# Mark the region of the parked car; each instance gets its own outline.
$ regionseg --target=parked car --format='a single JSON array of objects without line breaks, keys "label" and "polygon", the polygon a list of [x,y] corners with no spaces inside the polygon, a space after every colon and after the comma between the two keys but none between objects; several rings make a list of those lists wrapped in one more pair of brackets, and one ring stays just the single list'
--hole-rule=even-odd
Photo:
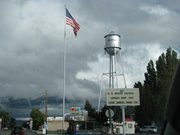
[{"label": "parked car", "polygon": [[155,126],[144,126],[140,128],[139,127],[139,131],[145,133],[157,133],[157,127]]},{"label": "parked car", "polygon": [[12,135],[24,135],[24,133],[23,128],[19,126],[15,126],[12,131],[11,134]]}]

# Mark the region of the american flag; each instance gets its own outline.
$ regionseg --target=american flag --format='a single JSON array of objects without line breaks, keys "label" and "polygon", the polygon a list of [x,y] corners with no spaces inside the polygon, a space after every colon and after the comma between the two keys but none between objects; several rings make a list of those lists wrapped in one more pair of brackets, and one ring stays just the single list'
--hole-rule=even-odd
[{"label": "american flag", "polygon": [[71,15],[67,9],[66,10],[66,24],[71,26],[73,29],[75,36],[77,36],[77,32],[79,31],[80,27],[80,26],[76,21]]}]

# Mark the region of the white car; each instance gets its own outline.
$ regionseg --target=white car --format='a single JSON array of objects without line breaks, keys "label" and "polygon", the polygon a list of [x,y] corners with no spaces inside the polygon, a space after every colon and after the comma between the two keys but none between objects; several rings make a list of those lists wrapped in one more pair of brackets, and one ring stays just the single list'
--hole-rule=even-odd
[{"label": "white car", "polygon": [[157,127],[155,126],[144,126],[140,128],[139,127],[139,131],[145,133],[157,133]]}]

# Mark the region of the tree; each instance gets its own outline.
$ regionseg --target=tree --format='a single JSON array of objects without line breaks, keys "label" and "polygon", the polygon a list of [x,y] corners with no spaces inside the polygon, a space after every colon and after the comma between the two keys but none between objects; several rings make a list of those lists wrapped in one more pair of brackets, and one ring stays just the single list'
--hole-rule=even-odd
[{"label": "tree", "polygon": [[108,107],[105,105],[104,106],[101,110],[98,115],[97,120],[100,124],[101,125],[107,125],[107,121],[108,119],[105,113],[106,111],[107,109],[108,111]]},{"label": "tree", "polygon": [[96,111],[93,107],[92,109],[92,106],[89,101],[90,100],[86,100],[84,107],[85,110],[88,111],[88,116],[93,117],[91,118],[96,118]]},{"label": "tree", "polygon": [[139,88],[140,90],[140,99],[141,105],[137,107],[136,108],[135,118],[140,125],[143,124],[149,124],[154,121],[154,122],[158,123],[162,121],[163,121],[167,97],[168,94],[171,81],[177,65],[178,61],[176,52],[174,51],[170,48],[168,48],[166,52],[161,54],[158,59],[155,63],[151,60],[149,62],[147,66],[147,72],[144,74],[145,78],[143,85],[141,82],[135,83],[134,87]]},{"label": "tree", "polygon": [[0,118],[2,118],[2,128],[6,127],[11,128],[13,128],[15,124],[15,119],[7,112],[2,110],[1,112],[0,110]]},{"label": "tree", "polygon": [[85,102],[84,109],[88,111],[90,111],[92,109],[92,105],[90,104],[89,100],[86,100]]},{"label": "tree", "polygon": [[145,110],[144,111],[144,106],[141,106],[145,104],[145,95],[144,97],[145,94],[144,87],[142,83],[140,82],[138,82],[134,84],[134,88],[139,88],[140,96],[140,101],[141,105],[140,106],[136,106],[135,109],[135,120],[138,124],[143,125],[144,123],[144,121],[146,118],[144,114]]},{"label": "tree", "polygon": [[[159,92],[157,79],[157,75],[154,65],[154,63],[151,59],[150,62],[148,64],[147,69],[147,73],[145,73],[144,90],[147,93],[144,93],[144,95],[146,98],[146,100],[144,100],[145,106],[145,111],[148,117],[147,116],[147,121],[145,122],[149,123],[153,121],[156,121],[157,117],[156,118],[156,114],[158,110],[158,98]],[[150,108],[152,109],[149,109]]]},{"label": "tree", "polygon": [[170,86],[173,76],[175,72],[178,61],[177,57],[177,53],[173,50],[170,48],[168,48],[165,55],[164,52],[158,59],[156,62],[157,67],[156,65],[158,80],[159,89],[158,98],[159,100],[158,107],[159,105],[158,110],[157,116],[161,121],[164,117],[165,107]]},{"label": "tree", "polygon": [[12,129],[13,129],[14,125],[15,127],[16,122],[15,118],[11,117],[10,119],[9,128]]},{"label": "tree", "polygon": [[44,115],[39,109],[35,108],[34,107],[30,113],[30,117],[32,118],[33,122],[33,129],[38,130],[39,128],[39,126],[43,125],[45,117],[45,113]]}]

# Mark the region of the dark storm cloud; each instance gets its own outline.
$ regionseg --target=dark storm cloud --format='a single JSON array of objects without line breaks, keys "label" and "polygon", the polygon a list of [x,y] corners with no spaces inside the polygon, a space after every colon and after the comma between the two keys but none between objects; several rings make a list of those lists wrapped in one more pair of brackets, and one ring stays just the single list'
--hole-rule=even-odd
[{"label": "dark storm cloud", "polygon": [[[63,60],[60,55],[60,49],[51,48],[53,47],[60,47],[56,44],[62,43],[52,39],[54,38],[51,33],[45,33],[49,30],[45,26],[46,24],[40,26],[37,16],[33,14],[24,16],[30,12],[22,6],[17,5],[16,0],[15,3],[11,1],[11,2],[2,3],[1,5],[6,8],[2,9],[1,15],[2,19],[1,24],[2,29],[0,29],[1,35],[1,40],[0,38],[1,46],[1,67],[0,65],[1,71],[1,86],[2,92],[7,94],[19,97],[20,96],[29,96],[29,94],[47,88],[52,90],[54,85],[56,90],[57,88],[56,80],[60,74],[58,71],[54,70],[55,67],[61,69],[59,62]],[[23,5],[27,6],[28,9],[28,5]]]},{"label": "dark storm cloud", "polygon": [[[1,15],[2,19],[1,24],[1,41],[1,62],[0,66],[1,72],[0,85],[2,92],[2,96],[8,95],[18,97],[28,97],[35,94],[38,91],[43,91],[44,89],[48,89],[50,96],[55,94],[63,91],[63,52],[64,47],[63,45],[63,22],[64,24],[62,8],[59,2],[59,7],[61,10],[57,9],[57,3],[52,3],[49,1],[35,2],[37,1],[28,1],[24,2],[19,0],[20,1],[2,2],[3,7],[7,7],[2,9]],[[76,41],[71,40],[72,37],[68,34],[73,30],[67,26],[67,54],[66,71],[67,90],[70,84],[71,88],[76,79],[75,75],[77,74],[79,70],[84,70],[82,71],[90,70],[87,64],[88,61],[97,61],[98,50],[93,47],[96,46],[95,41],[93,41],[93,45],[88,41],[84,40],[80,41],[79,39]],[[59,96],[63,96],[60,93]],[[52,9],[54,11],[49,11]],[[56,14],[59,12],[59,15]],[[62,25],[60,28],[59,25]],[[45,12],[45,14],[41,13]],[[62,22],[59,24],[57,23]]]}]

